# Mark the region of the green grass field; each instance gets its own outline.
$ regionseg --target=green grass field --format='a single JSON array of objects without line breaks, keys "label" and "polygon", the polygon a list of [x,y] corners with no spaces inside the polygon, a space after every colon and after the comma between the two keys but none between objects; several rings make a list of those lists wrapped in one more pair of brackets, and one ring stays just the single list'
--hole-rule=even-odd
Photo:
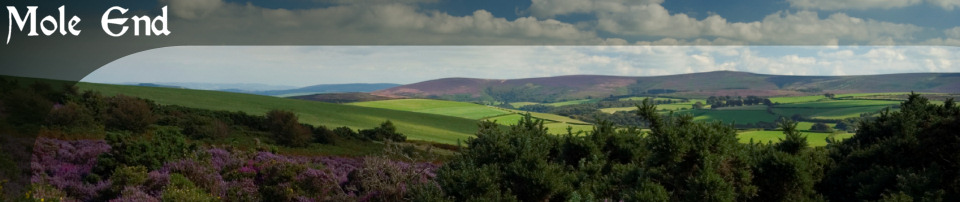
[{"label": "green grass field", "polygon": [[815,95],[813,96],[804,96],[782,97],[776,97],[768,98],[774,103],[786,104],[793,103],[813,102],[815,101],[828,99],[825,96],[821,95]]},{"label": "green grass field", "polygon": [[[621,98],[618,100],[623,101],[641,101],[648,98],[654,98],[654,100],[672,100],[677,102],[681,102],[682,100],[683,99],[667,98],[655,97],[657,98],[652,97],[638,96],[633,96],[635,97],[631,97]],[[691,101],[694,102],[696,101]]]},{"label": "green grass field", "polygon": [[316,125],[323,125],[331,127],[347,126],[356,129],[364,129],[376,127],[385,120],[390,120],[396,124],[399,132],[404,133],[411,140],[423,140],[449,144],[456,144],[457,140],[465,140],[477,131],[477,121],[471,119],[405,111],[335,104],[246,94],[211,91],[132,86],[83,83],[76,84],[83,90],[92,90],[99,91],[108,96],[118,94],[134,96],[152,100],[159,104],[174,105],[215,110],[242,111],[251,114],[261,115],[272,109],[290,110],[297,113],[301,122]]},{"label": "green grass field", "polygon": [[734,123],[741,124],[761,122],[774,122],[778,116],[769,113],[764,110],[685,110],[678,113],[692,113],[694,116],[694,120],[703,121],[721,121],[724,123]]},{"label": "green grass field", "polygon": [[876,112],[892,106],[898,105],[900,101],[870,100],[831,100],[827,101],[810,102],[789,104],[776,105],[773,110],[774,113],[784,116],[789,117],[795,114],[799,114],[806,117],[817,119],[822,119],[835,120],[853,117],[859,117],[861,113]]},{"label": "green grass field", "polygon": [[[637,107],[619,107],[617,108],[603,108],[599,110],[602,112],[611,114],[619,111],[628,111],[637,110]],[[661,109],[659,105],[658,104],[658,109]]]},{"label": "green grass field", "polygon": [[541,103],[531,102],[513,102],[509,104],[515,108],[519,108],[524,106],[531,105],[539,104]]},{"label": "green grass field", "polygon": [[[752,139],[753,143],[763,143],[761,144],[774,143],[778,142],[785,137],[782,131],[747,131],[738,133],[739,142],[744,143],[750,143]],[[826,138],[832,136],[838,140],[846,139],[851,137],[855,134],[851,133],[826,133],[806,132],[802,132],[803,135],[805,135],[810,146],[823,146],[827,145]]]},{"label": "green grass field", "polygon": [[775,108],[838,108],[853,107],[876,106],[890,106],[897,105],[901,102],[899,101],[873,100],[831,100],[827,101],[809,102],[802,103],[786,104],[776,105]]},{"label": "green grass field", "polygon": [[548,105],[556,107],[570,105],[588,103],[595,102],[598,100],[594,99],[582,99],[578,100],[574,100],[561,102],[549,103],[545,104]]},{"label": "green grass field", "polygon": [[434,114],[472,119],[478,120],[489,117],[493,117],[511,113],[511,112],[488,106],[470,103],[450,101],[425,99],[397,99],[395,100],[390,100],[374,101],[349,103],[349,105],[398,110]]},{"label": "green grass field", "polygon": [[[797,129],[805,132],[809,132],[809,129],[815,124],[812,122],[798,122],[797,125]],[[831,128],[835,127],[837,125],[834,123],[827,123],[825,124]]]}]

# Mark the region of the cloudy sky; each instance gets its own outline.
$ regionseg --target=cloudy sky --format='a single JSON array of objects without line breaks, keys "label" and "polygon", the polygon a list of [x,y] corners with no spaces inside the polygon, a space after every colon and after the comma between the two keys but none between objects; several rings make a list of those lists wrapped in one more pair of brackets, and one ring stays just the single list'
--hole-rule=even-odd
[{"label": "cloudy sky", "polygon": [[754,0],[732,1],[702,0],[399,0],[160,0],[159,5],[167,5],[177,21],[174,25],[190,36],[211,35],[206,41],[219,40],[215,35],[226,32],[247,33],[247,37],[271,38],[275,42],[307,42],[357,44],[471,44],[475,45],[498,44],[567,44],[586,45],[611,44],[714,45],[960,45],[960,14],[960,0]]},{"label": "cloudy sky", "polygon": [[960,0],[756,0],[734,1],[698,0],[305,0],[161,0],[154,5],[141,5],[138,11],[148,13],[160,6],[169,6],[173,36],[183,44],[218,44],[321,45],[325,46],[176,46],[149,50],[115,60],[83,79],[92,82],[165,82],[256,83],[299,86],[336,83],[375,82],[409,83],[445,77],[464,77],[501,79],[582,74],[645,76],[727,70],[790,75],[849,75],[918,72],[960,72],[960,28],[960,6]]}]

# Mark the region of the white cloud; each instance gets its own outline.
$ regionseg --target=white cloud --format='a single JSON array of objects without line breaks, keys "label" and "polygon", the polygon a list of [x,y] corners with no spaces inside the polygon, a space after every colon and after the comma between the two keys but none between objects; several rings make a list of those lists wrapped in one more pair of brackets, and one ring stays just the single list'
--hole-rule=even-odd
[{"label": "white cloud", "polygon": [[659,4],[663,2],[663,0],[532,0],[531,7],[527,9],[532,15],[541,18],[548,18],[566,14],[581,13],[606,12],[624,12],[626,7],[624,6]]},{"label": "white cloud", "polygon": [[[593,31],[580,30],[575,25],[551,19],[542,20],[532,17],[523,17],[512,20],[494,16],[489,11],[477,10],[470,15],[462,16],[455,16],[439,11],[420,9],[416,4],[396,3],[377,3],[380,1],[369,1],[363,4],[345,4],[324,8],[290,10],[265,8],[248,3],[243,5],[223,2],[219,0],[204,0],[199,3],[193,0],[169,0],[169,5],[177,10],[172,15],[185,21],[171,22],[172,30],[184,30],[196,33],[177,33],[182,35],[199,36],[207,36],[208,38],[197,37],[196,41],[209,43],[235,39],[239,43],[254,43],[283,44],[295,42],[310,44],[487,44],[582,44],[623,43],[621,39],[597,37]],[[214,34],[223,32],[240,33],[251,37],[246,39],[236,39],[219,36]]]},{"label": "white cloud", "polygon": [[955,39],[960,39],[960,27],[955,27],[951,29],[944,30],[944,33],[947,37]]},{"label": "white cloud", "polygon": [[771,14],[759,21],[747,22],[729,22],[723,17],[715,14],[699,20],[682,13],[673,14],[656,1],[642,1],[629,3],[622,1],[576,1],[558,0],[556,1],[534,1],[529,10],[536,16],[550,16],[568,13],[590,13],[595,15],[597,19],[592,28],[628,38],[633,37],[664,37],[657,40],[635,42],[639,44],[692,44],[696,45],[731,44],[776,44],[809,45],[868,44],[892,44],[896,42],[902,43],[913,40],[913,35],[922,31],[922,28],[913,25],[887,22],[852,17],[842,13],[836,13],[822,18],[814,11],[799,11],[795,12],[783,11]]},{"label": "white cloud", "polygon": [[853,9],[857,10],[876,9],[885,9],[900,8],[914,5],[922,2],[922,0],[787,0],[791,7],[797,8],[808,9],[831,10]]},{"label": "white cloud", "polygon": [[955,8],[960,7],[960,0],[926,0],[930,3],[936,6],[938,6],[946,10],[951,11]]},{"label": "white cloud", "polygon": [[828,10],[843,10],[848,9],[857,10],[880,9],[891,9],[908,7],[925,2],[941,8],[945,10],[951,11],[955,8],[960,6],[960,0],[787,0],[791,7],[805,9]]}]

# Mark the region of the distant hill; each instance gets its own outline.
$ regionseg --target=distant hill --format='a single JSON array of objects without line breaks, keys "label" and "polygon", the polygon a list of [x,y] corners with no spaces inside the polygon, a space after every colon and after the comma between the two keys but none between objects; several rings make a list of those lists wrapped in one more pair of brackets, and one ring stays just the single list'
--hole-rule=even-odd
[{"label": "distant hill", "polygon": [[325,102],[332,103],[350,103],[357,102],[376,101],[393,99],[394,98],[386,97],[382,96],[372,95],[368,93],[353,92],[351,93],[326,93],[309,95],[295,96],[289,97],[287,98],[306,100]]},{"label": "distant hill", "polygon": [[427,81],[375,91],[370,94],[388,97],[422,97],[455,100],[484,100],[548,102],[563,100],[616,96],[645,95],[655,94],[682,97],[707,97],[713,95],[725,95],[786,96],[836,93],[910,92],[960,93],[960,73],[915,73],[851,76],[799,76],[771,75],[729,71],[710,72],[661,76],[637,77],[589,75],[581,75],[501,80],[495,79],[447,78]]},{"label": "distant hill", "polygon": [[323,93],[334,93],[357,92],[369,92],[386,89],[398,86],[401,84],[383,83],[355,83],[351,84],[327,84],[317,85],[300,88],[284,90],[258,91],[252,92],[242,92],[261,95],[280,96],[286,95],[289,96],[305,95]]},{"label": "distant hill", "polygon": [[190,82],[159,82],[157,83],[125,83],[125,85],[132,85],[154,87],[183,88],[187,89],[208,90],[213,90],[233,92],[251,92],[262,91],[281,90],[298,88],[294,86],[276,85],[253,83],[212,83]]},{"label": "distant hill", "polygon": [[158,83],[123,83],[123,85],[185,89],[206,90],[262,95],[287,97],[326,93],[336,93],[359,92],[365,93],[400,86],[400,84],[384,83],[362,83],[340,84],[325,84],[309,86],[300,88],[291,86],[262,84],[254,83],[207,83],[185,82],[162,82]]}]

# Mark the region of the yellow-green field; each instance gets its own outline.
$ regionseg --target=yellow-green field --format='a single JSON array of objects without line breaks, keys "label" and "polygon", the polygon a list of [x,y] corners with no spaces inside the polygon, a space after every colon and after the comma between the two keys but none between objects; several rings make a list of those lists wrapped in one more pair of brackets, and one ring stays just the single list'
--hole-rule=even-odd
[{"label": "yellow-green field", "polygon": [[[765,144],[778,142],[786,136],[780,131],[746,131],[738,133],[738,138],[740,143],[748,143],[752,141],[755,143],[761,143]],[[839,140],[850,138],[855,134],[851,133],[846,133],[842,132],[838,133],[828,133],[806,132],[801,133],[805,135],[810,146],[823,146],[827,145],[826,139],[831,136]]]},{"label": "yellow-green field", "polygon": [[450,101],[425,99],[398,99],[394,100],[387,100],[349,103],[349,105],[398,110],[434,114],[458,117],[470,119],[479,119],[498,116],[511,113],[511,112],[488,106],[471,103]]}]

